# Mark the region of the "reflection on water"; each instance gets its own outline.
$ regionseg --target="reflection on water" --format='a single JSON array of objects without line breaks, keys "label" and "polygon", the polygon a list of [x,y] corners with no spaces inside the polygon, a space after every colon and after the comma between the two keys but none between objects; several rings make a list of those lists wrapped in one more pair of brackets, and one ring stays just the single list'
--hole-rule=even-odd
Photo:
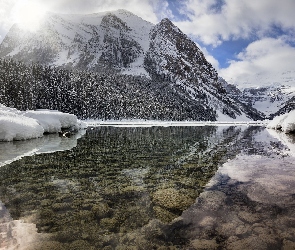
[{"label": "reflection on water", "polygon": [[0,142],[0,167],[7,164],[20,159],[25,156],[30,156],[34,154],[49,153],[60,151],[69,150],[77,145],[77,139],[81,138],[85,134],[86,130],[80,130],[75,134],[68,138],[66,137],[61,137],[57,134],[47,134],[40,138],[33,139],[22,141]]},{"label": "reflection on water", "polygon": [[[286,148],[282,145],[265,131],[260,131],[253,139],[256,141],[252,148],[260,148],[255,154],[251,153],[252,149],[245,149],[233,159],[226,162],[217,172],[204,191],[199,197],[194,205],[184,212],[179,220],[189,233],[186,237],[190,242],[189,245],[194,249],[203,249],[204,246],[209,249],[213,249],[218,247],[225,249],[295,249],[295,172],[294,157],[289,157],[286,152],[292,155],[295,153]],[[294,136],[283,135],[285,140],[294,142]],[[281,134],[275,137],[282,136]]]},{"label": "reflection on water", "polygon": [[[290,247],[295,245],[294,196],[295,176],[292,165],[294,158],[289,156],[286,147],[261,127],[177,127],[127,128],[100,127],[88,130],[85,136],[78,140],[77,147],[66,151],[29,156],[0,168],[0,199],[3,203],[0,212],[0,248],[21,246],[21,249],[191,249],[260,249]],[[30,237],[25,237],[24,232],[30,232]]]}]

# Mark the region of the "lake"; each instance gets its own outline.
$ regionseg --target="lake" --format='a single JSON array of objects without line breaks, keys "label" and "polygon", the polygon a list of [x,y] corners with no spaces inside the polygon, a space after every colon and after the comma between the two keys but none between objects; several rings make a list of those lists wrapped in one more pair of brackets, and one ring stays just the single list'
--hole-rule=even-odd
[{"label": "lake", "polygon": [[259,126],[226,126],[120,127],[103,126],[89,128],[84,133],[68,138],[62,138],[55,135],[48,135],[40,139],[18,142],[0,142],[0,207],[0,249],[158,249],[295,249],[295,136],[278,133]]}]

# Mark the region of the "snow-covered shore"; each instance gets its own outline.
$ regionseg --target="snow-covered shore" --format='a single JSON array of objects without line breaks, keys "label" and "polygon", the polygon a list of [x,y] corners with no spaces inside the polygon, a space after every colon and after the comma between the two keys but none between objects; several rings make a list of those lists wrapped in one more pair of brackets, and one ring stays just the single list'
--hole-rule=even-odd
[{"label": "snow-covered shore", "polygon": [[75,115],[52,110],[20,111],[16,109],[7,107],[1,104],[0,105],[0,141],[4,141],[23,140],[42,137],[44,133],[57,133],[66,128],[76,130],[90,126],[129,126],[134,127],[167,126],[220,126],[241,125],[252,126],[250,125],[266,126],[273,129],[281,130],[286,133],[289,133],[295,130],[295,110],[283,115],[276,117],[266,125],[266,121],[216,121],[218,122],[204,121],[200,122],[196,121],[163,121],[141,120],[93,120],[79,121]]},{"label": "snow-covered shore", "polygon": [[90,127],[106,126],[121,127],[154,127],[152,126],[168,127],[179,126],[177,127],[183,126],[187,127],[188,126],[265,126],[268,124],[264,121],[234,121],[236,122],[230,121],[169,121],[149,120],[85,120],[84,122]]},{"label": "snow-covered shore", "polygon": [[269,128],[279,130],[280,130],[286,133],[294,132],[295,130],[295,110],[293,110],[288,113],[275,117],[272,121],[271,120],[267,126],[267,128]]},{"label": "snow-covered shore", "polygon": [[16,109],[7,107],[1,104],[0,105],[0,141],[4,141],[23,140],[35,138],[42,137],[44,133],[57,133],[64,129],[68,129],[77,130],[86,126],[84,123],[78,120],[76,116],[72,114],[64,113],[57,111],[46,110],[28,111],[20,111]]}]

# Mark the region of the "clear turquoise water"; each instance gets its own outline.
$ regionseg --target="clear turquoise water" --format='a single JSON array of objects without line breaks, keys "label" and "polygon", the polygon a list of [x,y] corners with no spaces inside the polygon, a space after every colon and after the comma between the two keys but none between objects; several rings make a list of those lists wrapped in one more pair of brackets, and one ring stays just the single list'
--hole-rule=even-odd
[{"label": "clear turquoise water", "polygon": [[[104,127],[90,128],[78,141],[53,138],[63,145],[68,145],[64,151],[29,156],[0,167],[0,248],[19,246],[23,249],[218,249],[278,249],[295,246],[294,193],[295,182],[294,165],[294,136],[272,135],[262,127],[212,127],[173,127],[127,128]],[[14,147],[20,147],[16,142]]]}]

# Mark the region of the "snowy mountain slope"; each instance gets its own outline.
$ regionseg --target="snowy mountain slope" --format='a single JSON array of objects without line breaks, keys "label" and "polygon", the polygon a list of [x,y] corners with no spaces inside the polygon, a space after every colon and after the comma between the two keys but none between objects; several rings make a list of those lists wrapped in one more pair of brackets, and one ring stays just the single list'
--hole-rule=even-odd
[{"label": "snowy mountain slope", "polygon": [[0,57],[11,57],[14,59],[23,61],[27,63],[36,62],[46,65],[54,65],[59,66],[74,67],[82,69],[100,69],[109,68],[123,71],[129,69],[131,64],[136,67],[141,66],[141,72],[145,72],[142,66],[138,62],[143,62],[143,54],[148,48],[149,44],[148,37],[152,24],[125,10],[119,10],[117,11],[86,15],[72,15],[48,13],[40,27],[36,32],[24,31],[20,29],[17,25],[14,25],[0,46]]},{"label": "snowy mountain slope", "polygon": [[290,86],[284,85],[278,85],[274,86],[265,87],[257,88],[247,88],[243,90],[241,98],[250,105],[262,112],[268,117],[273,117],[273,114],[279,112],[281,114],[284,111],[278,112],[285,107],[286,105],[288,110],[288,104],[292,98],[295,99],[295,88]]},{"label": "snowy mountain slope", "polygon": [[256,109],[260,111],[267,118],[272,118],[275,116],[287,113],[295,108],[295,88],[290,85],[275,84],[258,88],[250,88],[238,89],[235,85],[227,83],[224,79],[220,77],[219,81],[226,90],[228,96]]},{"label": "snowy mountain slope", "polygon": [[277,111],[271,114],[270,114],[269,118],[271,119],[276,116],[282,115],[290,112],[291,111],[295,110],[295,96],[294,94],[291,98],[281,105],[280,109]]},{"label": "snowy mountain slope", "polygon": [[192,41],[173,24],[169,19],[165,18],[151,30],[150,37],[150,46],[145,59],[146,66],[150,74],[163,75],[170,75],[173,80],[195,80],[202,81],[206,80],[207,83],[212,83],[217,80],[217,72],[213,67],[206,59],[204,55],[194,42]]},{"label": "snowy mountain slope", "polygon": [[[207,60],[196,44],[192,41],[168,19],[164,19],[156,26],[125,10],[117,11],[100,13],[88,15],[69,15],[48,13],[40,27],[36,32],[25,31],[14,25],[0,46],[0,57],[22,61],[27,64],[36,63],[46,66],[56,66],[71,69],[88,70],[100,73],[117,73],[133,75],[144,75],[150,78],[154,82],[169,82],[171,91],[169,95],[174,93],[186,103],[184,107],[199,107],[192,111],[199,114],[194,115],[195,119],[208,120],[235,119],[241,120],[262,119],[263,117],[259,112],[248,105],[239,101],[229,94],[219,81],[217,72]],[[170,95],[167,100],[174,98]],[[191,113],[190,109],[185,111]]]}]

